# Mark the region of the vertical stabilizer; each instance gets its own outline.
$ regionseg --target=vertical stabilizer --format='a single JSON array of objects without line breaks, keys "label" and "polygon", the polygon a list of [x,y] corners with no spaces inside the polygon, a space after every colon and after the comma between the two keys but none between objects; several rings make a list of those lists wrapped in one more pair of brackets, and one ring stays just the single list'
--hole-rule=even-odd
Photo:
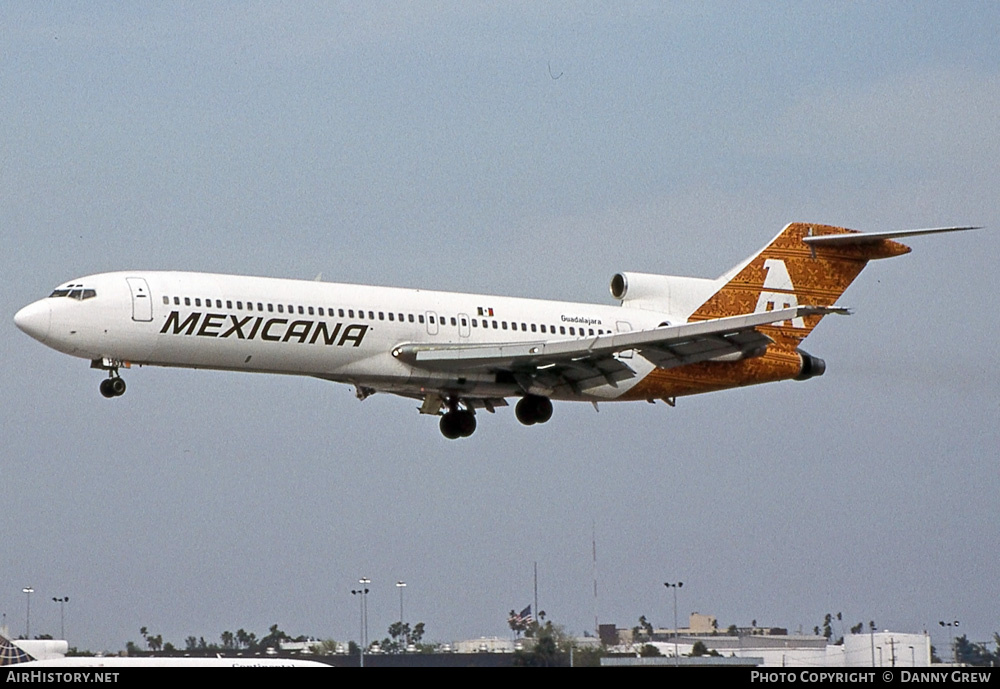
[{"label": "vertical stabilizer", "polygon": [[[887,239],[829,244],[808,244],[802,239],[812,236],[849,235],[867,236],[844,228],[816,224],[790,223],[762,250],[722,276],[723,286],[693,313],[689,320],[696,321],[735,315],[770,311],[799,306],[832,306],[870,260],[900,255],[910,252],[909,247]],[[824,316],[812,315],[758,328],[781,345],[795,348],[813,329]]]},{"label": "vertical stabilizer", "polygon": [[4,636],[0,634],[0,666],[10,666],[25,663],[34,660],[30,655],[15,645],[8,639]]}]

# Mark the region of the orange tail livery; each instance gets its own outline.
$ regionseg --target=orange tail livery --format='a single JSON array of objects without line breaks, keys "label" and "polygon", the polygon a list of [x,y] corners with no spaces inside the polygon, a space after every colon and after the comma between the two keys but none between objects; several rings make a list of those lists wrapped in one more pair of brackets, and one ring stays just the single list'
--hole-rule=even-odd
[{"label": "orange tail livery", "polygon": [[[889,232],[865,233],[834,226],[791,222],[765,248],[712,282],[687,278],[667,278],[683,287],[683,281],[690,281],[696,292],[700,282],[702,295],[712,288],[713,293],[689,313],[688,322],[712,320],[739,314],[768,312],[805,306],[832,307],[870,260],[898,256],[911,252],[910,248],[893,240],[903,237],[980,228],[970,227],[938,228]],[[656,369],[630,391],[630,399],[669,399],[673,397],[785,379],[804,380],[825,372],[824,361],[801,351],[799,346],[829,310],[760,326],[756,329],[773,339],[761,356],[743,359],[737,362],[707,361],[676,368]],[[672,304],[663,304],[669,311]]]}]

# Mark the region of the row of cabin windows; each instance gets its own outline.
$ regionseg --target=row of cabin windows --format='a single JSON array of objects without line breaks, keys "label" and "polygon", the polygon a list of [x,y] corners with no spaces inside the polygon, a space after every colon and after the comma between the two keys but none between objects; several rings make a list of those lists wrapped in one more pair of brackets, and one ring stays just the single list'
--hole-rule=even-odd
[{"label": "row of cabin windows", "polygon": [[[376,311],[371,311],[326,307],[299,306],[236,300],[206,299],[174,296],[172,300],[174,305],[190,306],[211,308],[230,309],[242,310],[273,313],[356,318],[361,319],[376,320]],[[475,328],[508,330],[548,334],[557,334],[575,336],[588,336],[610,334],[610,331],[572,326],[559,326],[551,325],[521,322],[512,322],[472,318],[471,327]],[[377,320],[416,323],[425,324],[425,318],[423,314],[418,315],[378,311]],[[433,324],[458,326],[460,320],[462,327],[469,327],[469,322],[466,317],[453,317],[437,316],[428,314],[426,322]],[[163,296],[163,305],[170,305],[171,297]]]}]

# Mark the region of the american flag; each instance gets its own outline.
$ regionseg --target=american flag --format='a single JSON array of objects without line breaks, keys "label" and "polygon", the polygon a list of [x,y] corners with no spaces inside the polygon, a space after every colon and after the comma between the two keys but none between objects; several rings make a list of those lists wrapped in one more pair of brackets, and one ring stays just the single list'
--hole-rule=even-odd
[{"label": "american flag", "polygon": [[530,604],[519,613],[511,616],[511,620],[515,622],[522,623],[530,624],[533,620]]}]

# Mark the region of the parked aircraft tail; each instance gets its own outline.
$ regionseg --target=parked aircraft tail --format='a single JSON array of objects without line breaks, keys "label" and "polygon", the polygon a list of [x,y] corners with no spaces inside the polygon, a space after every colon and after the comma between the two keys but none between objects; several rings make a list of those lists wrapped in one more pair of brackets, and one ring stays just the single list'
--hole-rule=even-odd
[{"label": "parked aircraft tail", "polygon": [[0,666],[10,666],[32,661],[34,658],[15,645],[1,633],[0,636]]}]

